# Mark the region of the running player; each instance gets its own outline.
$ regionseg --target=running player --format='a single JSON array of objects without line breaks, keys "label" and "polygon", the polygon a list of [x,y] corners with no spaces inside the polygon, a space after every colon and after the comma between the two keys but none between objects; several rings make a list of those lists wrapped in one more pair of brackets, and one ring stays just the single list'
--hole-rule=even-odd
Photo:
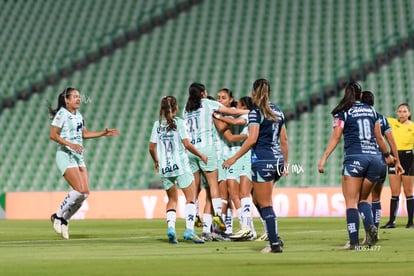
[{"label": "running player", "polygon": [[90,195],[87,171],[83,156],[83,139],[95,138],[105,136],[116,136],[119,134],[117,129],[110,129],[106,128],[104,131],[96,132],[92,132],[87,130],[82,116],[78,109],[80,108],[81,99],[79,91],[74,88],[68,87],[58,95],[58,106],[54,110],[49,104],[49,113],[52,120],[50,131],[50,139],[58,143],[56,158],[57,165],[63,176],[73,190],[69,192],[61,204],[56,213],[51,216],[51,219],[55,232],[59,234],[65,239],[69,239],[68,221],[82,205],[83,201]]}]

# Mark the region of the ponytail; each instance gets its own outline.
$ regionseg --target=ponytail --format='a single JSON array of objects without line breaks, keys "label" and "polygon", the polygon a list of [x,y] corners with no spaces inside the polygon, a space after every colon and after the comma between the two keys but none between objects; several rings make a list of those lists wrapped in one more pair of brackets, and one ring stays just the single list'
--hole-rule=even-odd
[{"label": "ponytail", "polygon": [[265,79],[259,79],[255,81],[253,85],[253,89],[255,93],[253,97],[253,99],[254,103],[258,106],[259,110],[264,114],[264,117],[272,121],[277,122],[278,120],[274,112],[273,111],[270,107],[270,99],[269,101],[270,87],[269,82]]},{"label": "ponytail", "polygon": [[159,124],[161,125],[163,119],[164,117],[167,123],[167,131],[173,130],[177,130],[177,126],[174,120],[174,118],[173,113],[176,112],[177,108],[177,101],[175,97],[171,96],[164,96],[161,101],[161,105],[159,115]]}]

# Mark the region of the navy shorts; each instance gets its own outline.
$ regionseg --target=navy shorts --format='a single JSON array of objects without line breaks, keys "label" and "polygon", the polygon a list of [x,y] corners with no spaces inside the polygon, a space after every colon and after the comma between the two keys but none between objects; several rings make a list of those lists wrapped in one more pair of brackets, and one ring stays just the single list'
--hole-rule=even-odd
[{"label": "navy shorts", "polygon": [[252,161],[251,167],[252,173],[252,181],[257,183],[259,182],[278,181],[281,177],[283,175],[284,165],[283,158],[282,160],[278,159],[279,160],[258,160]]},{"label": "navy shorts", "polygon": [[383,167],[382,155],[349,155],[345,156],[343,164],[342,175],[347,176],[355,177],[366,178],[372,182],[379,183],[381,177],[383,173],[384,165]]}]

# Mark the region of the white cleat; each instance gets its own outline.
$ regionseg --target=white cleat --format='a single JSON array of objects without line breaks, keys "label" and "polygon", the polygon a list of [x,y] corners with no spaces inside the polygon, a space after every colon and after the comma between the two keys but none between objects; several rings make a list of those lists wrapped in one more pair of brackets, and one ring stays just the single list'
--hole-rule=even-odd
[{"label": "white cleat", "polygon": [[69,239],[69,235],[68,224],[63,224],[62,222],[61,227],[61,234],[64,239]]},{"label": "white cleat", "polygon": [[61,219],[55,214],[54,213],[51,217],[52,225],[54,230],[57,234],[61,234],[62,232],[61,223]]}]

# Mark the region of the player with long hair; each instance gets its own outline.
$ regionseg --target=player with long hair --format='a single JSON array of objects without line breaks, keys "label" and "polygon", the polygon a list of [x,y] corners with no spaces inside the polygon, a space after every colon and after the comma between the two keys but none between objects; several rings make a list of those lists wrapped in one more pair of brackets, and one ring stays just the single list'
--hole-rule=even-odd
[{"label": "player with long hair", "polygon": [[377,113],[372,106],[360,102],[361,94],[361,88],[359,84],[355,82],[351,82],[346,86],[344,95],[341,101],[331,112],[334,118],[332,135],[324,153],[318,164],[318,169],[319,173],[324,173],[324,168],[328,158],[335,149],[339,142],[343,133],[344,137],[344,157],[342,173],[342,187],[346,208],[346,218],[349,241],[344,248],[354,250],[359,248],[359,223],[360,217],[359,212],[361,212],[365,224],[369,225],[368,233],[370,237],[371,246],[377,241],[377,229],[374,224],[371,207],[368,199],[374,184],[377,182],[381,175],[382,161],[382,153],[388,165],[395,163],[399,171],[401,168],[398,157],[394,157],[395,152],[390,153],[382,135]]},{"label": "player with long hair", "polygon": [[222,216],[222,200],[220,194],[218,183],[218,164],[217,150],[215,145],[216,139],[215,134],[216,132],[212,117],[215,111],[230,115],[239,115],[247,113],[245,110],[234,109],[224,106],[218,102],[213,100],[207,99],[208,93],[204,85],[196,82],[191,84],[188,90],[189,94],[183,116],[187,123],[187,131],[189,134],[190,141],[201,153],[208,155],[208,163],[204,164],[199,157],[189,153],[190,165],[195,178],[196,185],[200,184],[200,172],[204,175],[208,184],[210,192],[214,216],[213,221],[220,229],[225,230],[225,225]]},{"label": "player with long hair", "polygon": [[199,158],[206,164],[208,158],[194,147],[190,142],[187,135],[185,123],[181,118],[176,117],[178,110],[178,106],[176,98],[172,96],[162,97],[159,114],[159,119],[154,122],[149,145],[149,151],[154,163],[155,169],[161,177],[162,182],[167,194],[168,200],[166,207],[166,215],[168,230],[167,235],[170,243],[178,243],[176,236],[176,211],[178,199],[178,190],[177,186],[182,189],[186,199],[185,210],[186,229],[183,235],[183,239],[191,240],[195,243],[204,243],[204,240],[199,237],[194,230],[194,221],[196,214],[196,208],[195,204],[196,194],[196,188],[193,175],[189,165],[186,149]]},{"label": "player with long hair", "polygon": [[253,196],[254,200],[257,204],[259,213],[266,223],[269,240],[269,246],[265,247],[262,251],[264,253],[272,252],[279,253],[283,252],[282,243],[278,234],[277,219],[273,207],[273,202],[272,193],[274,184],[283,175],[287,175],[287,171],[283,169],[284,165],[288,163],[288,141],[284,114],[277,106],[270,102],[270,85],[267,79],[257,79],[253,84],[252,98],[256,106],[249,112],[248,129],[248,137],[237,152],[223,163],[223,167],[229,169],[240,158],[246,154],[251,148],[251,163],[253,190]]},{"label": "player with long hair", "polygon": [[98,132],[92,132],[87,130],[82,116],[79,111],[81,100],[79,90],[69,87],[58,95],[58,106],[54,110],[49,104],[49,113],[52,120],[50,131],[50,139],[58,143],[58,148],[56,154],[56,159],[57,165],[63,176],[72,188],[63,201],[55,214],[51,215],[51,219],[55,232],[61,235],[65,239],[69,239],[68,221],[82,205],[84,201],[90,194],[89,183],[87,170],[83,155],[83,139],[95,138],[105,136],[117,136],[119,133],[117,129],[108,129]]}]

